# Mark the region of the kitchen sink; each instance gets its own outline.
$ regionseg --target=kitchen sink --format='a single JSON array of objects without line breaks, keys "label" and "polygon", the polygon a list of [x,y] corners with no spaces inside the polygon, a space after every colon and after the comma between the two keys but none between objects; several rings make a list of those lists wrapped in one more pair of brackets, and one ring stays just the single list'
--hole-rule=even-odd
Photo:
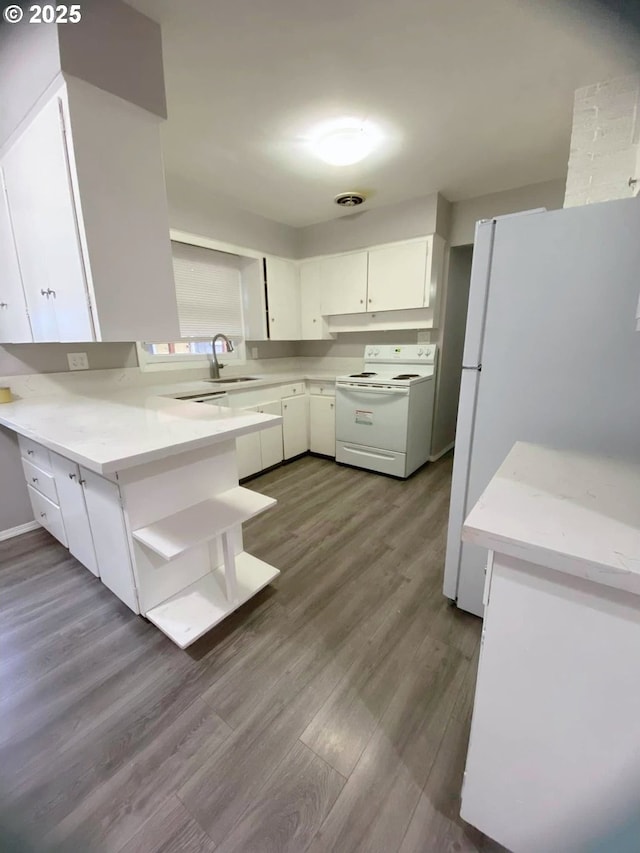
[{"label": "kitchen sink", "polygon": [[229,378],[211,379],[204,380],[213,384],[222,383],[227,384],[244,382],[257,381],[259,377],[233,377]]}]

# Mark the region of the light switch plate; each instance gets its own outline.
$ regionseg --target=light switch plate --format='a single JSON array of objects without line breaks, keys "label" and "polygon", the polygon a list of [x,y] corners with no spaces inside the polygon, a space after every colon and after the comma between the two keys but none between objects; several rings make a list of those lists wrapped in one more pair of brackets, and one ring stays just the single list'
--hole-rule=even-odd
[{"label": "light switch plate", "polygon": [[89,369],[88,354],[83,352],[78,353],[68,353],[67,355],[69,370],[73,371],[78,370],[85,370]]},{"label": "light switch plate", "polygon": [[431,339],[431,335],[430,330],[419,330],[417,334],[417,343],[430,343]]}]

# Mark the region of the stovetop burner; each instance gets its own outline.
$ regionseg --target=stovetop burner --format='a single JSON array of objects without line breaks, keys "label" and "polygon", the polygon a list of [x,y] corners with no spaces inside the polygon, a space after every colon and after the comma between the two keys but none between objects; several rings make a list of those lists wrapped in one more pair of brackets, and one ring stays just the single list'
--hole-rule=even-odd
[{"label": "stovetop burner", "polygon": [[357,374],[352,374],[351,373],[350,378],[362,378],[369,377],[377,375],[375,372],[362,372]]},{"label": "stovetop burner", "polygon": [[398,380],[406,380],[415,378],[419,378],[420,374],[400,374],[394,377],[393,378],[393,379]]}]

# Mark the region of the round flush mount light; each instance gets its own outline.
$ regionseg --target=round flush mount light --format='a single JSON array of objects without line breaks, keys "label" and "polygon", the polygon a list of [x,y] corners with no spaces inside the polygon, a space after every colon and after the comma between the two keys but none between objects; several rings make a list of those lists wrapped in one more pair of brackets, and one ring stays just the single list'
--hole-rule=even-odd
[{"label": "round flush mount light", "polygon": [[337,119],[322,123],[312,130],[309,136],[310,146],[314,154],[329,165],[344,166],[354,164],[364,159],[373,152],[381,140],[381,134],[377,127],[371,122],[350,117]]}]

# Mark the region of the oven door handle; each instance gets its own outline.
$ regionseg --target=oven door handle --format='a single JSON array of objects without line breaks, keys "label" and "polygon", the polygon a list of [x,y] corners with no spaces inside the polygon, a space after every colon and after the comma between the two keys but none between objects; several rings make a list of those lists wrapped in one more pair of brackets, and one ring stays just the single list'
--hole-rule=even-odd
[{"label": "oven door handle", "polygon": [[409,387],[386,387],[366,386],[355,383],[336,382],[336,388],[346,391],[361,394],[386,395],[405,396],[409,394]]}]

